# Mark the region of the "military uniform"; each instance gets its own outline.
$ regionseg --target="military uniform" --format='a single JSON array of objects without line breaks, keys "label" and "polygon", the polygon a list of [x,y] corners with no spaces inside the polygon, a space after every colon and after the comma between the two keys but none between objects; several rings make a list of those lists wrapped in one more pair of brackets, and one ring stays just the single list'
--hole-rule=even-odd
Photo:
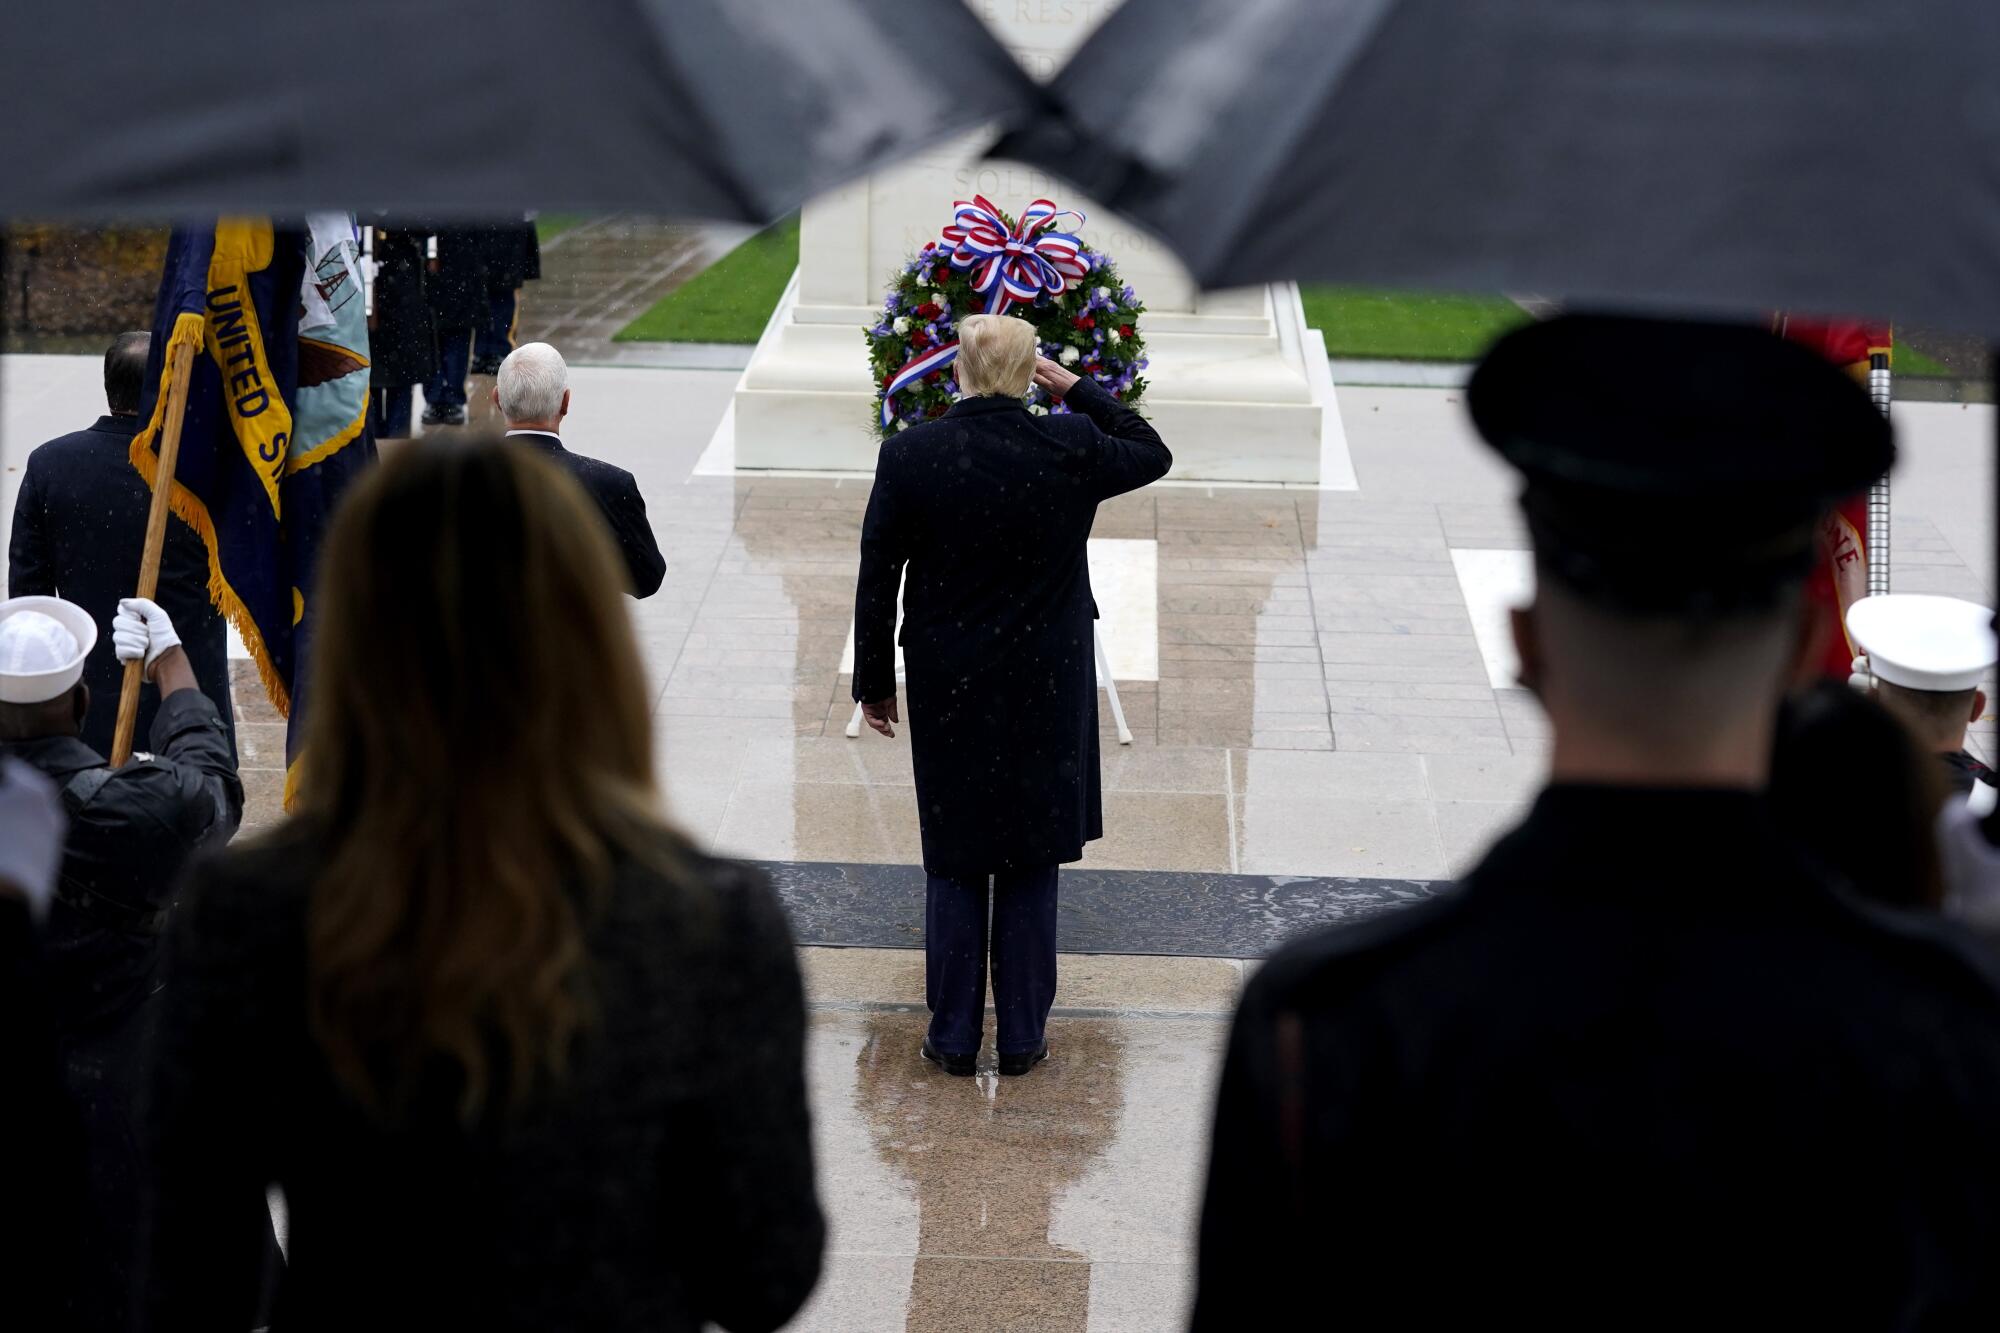
[{"label": "military uniform", "polygon": [[[1949,923],[1860,904],[1775,826],[1762,794],[1742,789],[1554,784],[1451,895],[1361,925],[1324,932],[1282,949],[1247,985],[1222,1072],[1201,1234],[1195,1329],[1356,1328],[1974,1328],[2000,1325],[2000,978]],[[1568,317],[1511,334],[1491,352],[1467,391],[1476,425],[1521,471],[1540,578],[1617,613],[1698,623],[1717,614],[1767,615],[1812,563],[1818,513],[1887,468],[1889,429],[1857,386],[1757,329]],[[1661,550],[1662,520],[1699,499],[1708,509],[1700,550]]]},{"label": "military uniform", "polygon": [[[59,789],[68,821],[57,888],[43,935],[47,997],[60,1048],[63,1077],[81,1115],[89,1148],[87,1219],[78,1319],[85,1328],[123,1328],[127,1314],[145,1180],[138,1094],[146,1065],[152,996],[158,988],[159,939],[181,871],[197,851],[227,843],[241,818],[243,795],[231,744],[216,708],[198,689],[182,689],[161,700],[149,734],[152,757],[112,770],[103,756],[74,734],[54,734],[0,742],[0,759],[14,758],[38,770]],[[95,629],[83,608],[40,596],[0,602],[0,625],[25,610],[61,616],[82,652],[88,654]],[[48,699],[59,698],[65,686],[30,691]],[[11,659],[0,651],[0,685]],[[26,693],[7,702],[33,702]]]}]

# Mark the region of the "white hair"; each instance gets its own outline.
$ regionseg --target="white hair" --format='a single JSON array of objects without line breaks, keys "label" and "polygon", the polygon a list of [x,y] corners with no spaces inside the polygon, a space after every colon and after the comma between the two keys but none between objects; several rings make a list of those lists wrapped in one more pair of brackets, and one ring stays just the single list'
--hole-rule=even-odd
[{"label": "white hair", "polygon": [[501,413],[509,423],[553,421],[561,414],[563,398],[568,387],[566,362],[554,347],[544,342],[531,342],[518,347],[504,359],[497,373],[496,385]]}]

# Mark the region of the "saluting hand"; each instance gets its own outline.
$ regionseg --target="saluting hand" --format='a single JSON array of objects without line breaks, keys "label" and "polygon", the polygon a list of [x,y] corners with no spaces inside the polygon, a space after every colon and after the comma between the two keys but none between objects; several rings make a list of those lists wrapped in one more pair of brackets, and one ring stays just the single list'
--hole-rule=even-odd
[{"label": "saluting hand", "polygon": [[1048,358],[1037,356],[1033,372],[1033,382],[1055,399],[1060,400],[1078,382],[1079,376]]},{"label": "saluting hand", "polygon": [[869,726],[884,736],[892,739],[895,735],[894,724],[900,722],[897,696],[892,694],[883,700],[874,702],[863,702],[861,706],[863,715]]}]

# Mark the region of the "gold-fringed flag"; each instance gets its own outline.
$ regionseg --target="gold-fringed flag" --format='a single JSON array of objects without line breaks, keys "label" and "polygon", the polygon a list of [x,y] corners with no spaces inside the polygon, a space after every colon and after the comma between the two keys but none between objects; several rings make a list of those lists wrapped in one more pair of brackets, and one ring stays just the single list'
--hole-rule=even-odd
[{"label": "gold-fringed flag", "polygon": [[194,355],[169,505],[201,536],[209,555],[209,595],[235,627],[254,660],[272,704],[288,721],[286,801],[291,804],[305,695],[314,565],[338,496],[375,455],[367,427],[368,344],[353,221],[337,215],[281,228],[265,218],[234,218],[173,231],[155,313],[147,390],[130,459],[149,484],[157,486],[169,347],[184,344]]}]

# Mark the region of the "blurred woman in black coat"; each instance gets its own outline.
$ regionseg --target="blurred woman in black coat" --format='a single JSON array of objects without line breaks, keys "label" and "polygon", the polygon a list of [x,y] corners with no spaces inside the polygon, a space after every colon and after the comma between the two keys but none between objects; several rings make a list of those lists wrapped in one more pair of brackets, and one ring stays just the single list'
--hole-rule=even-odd
[{"label": "blurred woman in black coat", "polygon": [[[857,599],[854,693],[872,727],[887,736],[900,719],[895,668],[897,589],[904,580],[902,631],[916,788],[927,873],[927,989],[932,1021],[922,1054],[953,1074],[971,1074],[981,1044],[988,952],[988,876],[994,877],[991,950],[1000,1072],[1019,1075],[1046,1056],[1045,1021],[1054,998],[1056,866],[1081,859],[1084,843],[1102,836],[1092,598],[1085,550],[1098,502],[1156,481],[1168,471],[1172,455],[1148,423],[1099,385],[1036,356],[1033,326],[1013,317],[974,315],[959,323],[961,401],[945,415],[902,432],[883,444],[864,525]],[[1070,408],[1064,415],[1032,416],[1022,401],[1032,380]]]},{"label": "blurred woman in black coat", "polygon": [[343,502],[323,558],[300,813],[274,833],[194,871],[172,925],[153,1080],[155,1207],[149,1222],[147,1328],[175,1331],[244,1328],[262,1254],[242,1217],[275,1183],[289,1203],[290,1258],[273,1321],[278,1329],[697,1330],[712,1322],[737,1333],[777,1329],[800,1307],[816,1280],[822,1247],[804,1083],[802,984],[782,908],[761,874],[701,855],[657,813],[645,674],[622,602],[623,569],[594,505],[563,471],[518,444],[476,440],[458,448],[402,450]]}]

